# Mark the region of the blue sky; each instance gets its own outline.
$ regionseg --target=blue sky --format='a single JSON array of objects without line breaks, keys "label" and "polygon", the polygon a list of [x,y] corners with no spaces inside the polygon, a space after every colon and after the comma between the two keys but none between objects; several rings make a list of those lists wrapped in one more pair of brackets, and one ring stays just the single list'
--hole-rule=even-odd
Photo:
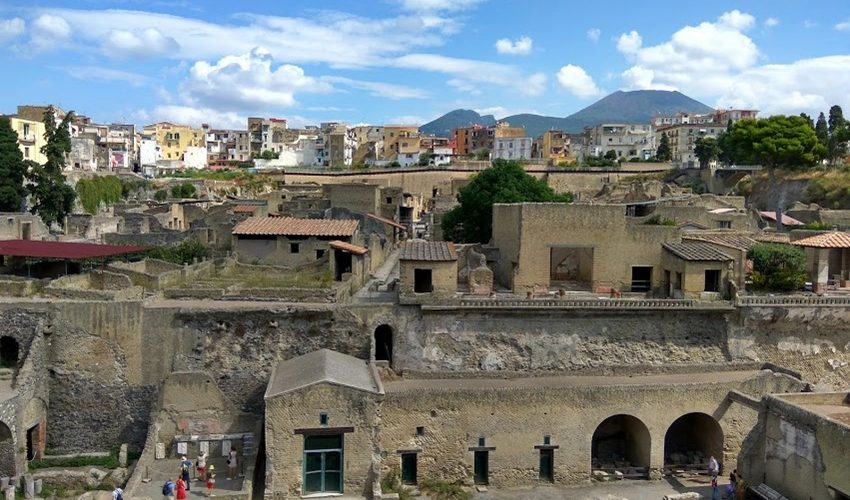
[{"label": "blue sky", "polygon": [[247,116],[281,116],[296,125],[338,120],[354,123],[423,123],[459,106],[502,117],[523,111],[565,117],[612,91],[650,88],[675,89],[715,107],[755,107],[765,113],[816,113],[836,103],[850,109],[850,1],[838,0],[735,2],[596,2],[479,0],[259,1],[248,3],[215,0],[111,1],[94,0],[23,2],[0,2],[0,39],[5,76],[0,81],[0,113],[12,113],[17,104],[53,102],[103,122],[119,121],[143,124],[159,120],[242,128]]}]

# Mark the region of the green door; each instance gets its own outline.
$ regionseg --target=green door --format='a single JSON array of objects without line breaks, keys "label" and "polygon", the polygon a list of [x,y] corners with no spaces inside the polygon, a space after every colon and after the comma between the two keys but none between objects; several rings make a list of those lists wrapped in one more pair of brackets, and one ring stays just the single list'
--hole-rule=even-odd
[{"label": "green door", "polygon": [[415,485],[417,482],[417,453],[405,453],[401,455],[401,475],[402,483],[406,485]]},{"label": "green door", "polygon": [[540,459],[539,474],[540,480],[548,482],[554,482],[553,470],[554,460],[554,449],[540,449]]},{"label": "green door", "polygon": [[342,493],[343,447],[343,441],[342,434],[336,435],[325,435],[305,436],[303,471],[304,469],[303,489],[304,493],[318,493],[329,492]]},{"label": "green door", "polygon": [[480,484],[484,485],[488,484],[489,478],[489,451],[474,451],[474,480],[475,484]]}]

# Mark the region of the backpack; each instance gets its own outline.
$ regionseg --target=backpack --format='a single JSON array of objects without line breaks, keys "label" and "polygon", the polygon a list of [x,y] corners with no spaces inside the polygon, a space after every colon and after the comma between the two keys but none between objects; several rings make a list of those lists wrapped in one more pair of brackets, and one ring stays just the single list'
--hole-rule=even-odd
[{"label": "backpack", "polygon": [[117,495],[116,500],[123,500],[123,495],[120,491]]},{"label": "backpack", "polygon": [[163,496],[170,496],[173,488],[173,483],[169,480],[168,479],[163,486],[162,491]]}]

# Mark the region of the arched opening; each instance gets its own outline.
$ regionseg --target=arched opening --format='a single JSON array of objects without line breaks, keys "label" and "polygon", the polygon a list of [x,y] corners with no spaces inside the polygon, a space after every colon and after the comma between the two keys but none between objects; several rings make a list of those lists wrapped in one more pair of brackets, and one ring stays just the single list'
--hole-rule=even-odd
[{"label": "arched opening", "polygon": [[376,328],[374,333],[375,347],[375,360],[382,361],[387,361],[392,365],[393,347],[393,328],[386,324],[382,324]]},{"label": "arched opening", "polygon": [[15,449],[13,436],[9,427],[4,423],[0,421],[0,475],[7,477],[16,475],[15,458]]},{"label": "arched opening", "polygon": [[0,368],[16,368],[19,358],[19,344],[15,338],[8,336],[0,337]]},{"label": "arched opening", "polygon": [[688,413],[675,420],[668,429],[665,436],[664,453],[665,469],[693,470],[706,471],[710,457],[714,456],[722,470],[723,448],[723,432],[719,424],[713,417],[703,413]]},{"label": "arched opening", "polygon": [[650,461],[650,434],[645,424],[637,418],[631,415],[619,414],[607,418],[597,427],[592,437],[591,450],[591,463],[593,471],[603,471],[609,473],[616,471],[623,473],[626,478],[647,478]]}]

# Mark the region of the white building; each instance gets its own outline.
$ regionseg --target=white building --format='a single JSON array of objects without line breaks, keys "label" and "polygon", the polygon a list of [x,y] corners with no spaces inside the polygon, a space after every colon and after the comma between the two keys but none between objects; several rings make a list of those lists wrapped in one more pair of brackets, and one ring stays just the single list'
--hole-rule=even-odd
[{"label": "white building", "polygon": [[434,147],[431,159],[431,163],[435,166],[449,165],[452,161],[453,155],[453,149],[447,146],[445,147]]},{"label": "white building", "polygon": [[139,152],[139,156],[140,164],[144,166],[151,165],[156,165],[158,161],[163,159],[161,148],[155,139],[143,139],[140,141]]},{"label": "white building", "polygon": [[198,169],[206,169],[208,164],[207,151],[207,147],[189,146],[184,153],[183,158],[183,164],[185,168]]},{"label": "white building", "polygon": [[494,140],[494,147],[491,153],[491,159],[524,160],[530,160],[532,151],[532,138],[528,137],[496,137]]},{"label": "white building", "polygon": [[584,156],[601,156],[612,150],[616,152],[618,158],[630,159],[634,156],[645,160],[650,158],[655,154],[656,144],[656,138],[653,126],[648,124],[604,123],[585,129],[586,141],[584,151]]}]

